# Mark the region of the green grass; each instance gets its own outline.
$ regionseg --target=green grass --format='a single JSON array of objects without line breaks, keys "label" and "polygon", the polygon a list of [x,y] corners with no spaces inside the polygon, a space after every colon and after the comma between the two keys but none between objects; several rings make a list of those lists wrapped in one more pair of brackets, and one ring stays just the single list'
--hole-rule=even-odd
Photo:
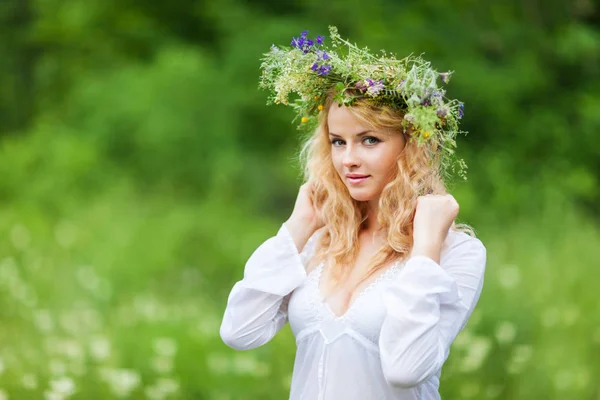
[{"label": "green grass", "polygon": [[[0,318],[0,399],[39,399],[54,392],[55,398],[96,399],[127,398],[134,399],[283,399],[288,395],[295,346],[288,326],[270,344],[249,352],[236,352],[223,345],[217,333],[230,288],[241,277],[245,261],[260,243],[276,233],[281,221],[262,216],[245,204],[223,200],[218,193],[194,200],[164,191],[141,191],[126,175],[117,178],[107,166],[96,188],[80,193],[74,187],[96,163],[81,162],[75,170],[55,155],[43,157],[34,151],[26,154],[13,153],[0,161],[0,170],[9,171],[9,165],[20,165],[20,172],[0,185],[3,201],[0,210]],[[479,219],[475,226],[487,249],[488,260],[485,285],[480,302],[465,330],[458,336],[442,375],[441,390],[444,399],[597,399],[600,391],[596,378],[600,373],[600,317],[597,294],[600,231],[594,222],[575,212],[571,205],[549,206],[542,213],[498,221],[471,208],[467,214]],[[81,160],[98,160],[90,148]],[[60,136],[52,149],[60,151]],[[19,152],[19,145],[12,145],[11,150]]]}]

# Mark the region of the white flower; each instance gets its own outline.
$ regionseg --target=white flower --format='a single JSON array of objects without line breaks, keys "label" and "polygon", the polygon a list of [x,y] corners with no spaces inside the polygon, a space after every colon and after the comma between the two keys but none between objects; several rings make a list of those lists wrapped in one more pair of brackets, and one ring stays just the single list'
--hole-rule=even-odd
[{"label": "white flower", "polygon": [[141,379],[140,375],[137,371],[129,369],[119,369],[105,368],[101,370],[101,374],[110,387],[114,394],[119,397],[126,397],[140,385]]},{"label": "white flower", "polygon": [[89,343],[89,351],[91,355],[95,360],[99,361],[106,360],[110,356],[111,352],[111,347],[110,343],[108,339],[104,337],[94,337]]},{"label": "white flower", "polygon": [[513,289],[519,284],[520,280],[520,271],[516,265],[508,265],[503,268],[499,270],[498,276],[500,285],[506,289]]},{"label": "white flower", "polygon": [[475,337],[471,343],[467,348],[467,353],[462,361],[460,368],[461,372],[471,372],[476,370],[481,367],[487,356],[491,348],[491,342],[489,338],[481,336]]},{"label": "white flower", "polygon": [[504,321],[499,324],[496,328],[495,335],[497,340],[500,344],[504,344],[509,343],[513,341],[516,335],[516,325],[509,321]]},{"label": "white flower", "polygon": [[171,338],[159,338],[154,341],[154,349],[156,353],[163,356],[172,357],[176,354],[177,350],[177,344],[175,340]]},{"label": "white flower", "polygon": [[21,382],[22,384],[25,389],[33,390],[37,388],[38,387],[38,383],[36,375],[32,374],[26,374],[22,377]]},{"label": "white flower", "polygon": [[75,382],[70,378],[65,376],[60,378],[51,380],[50,384],[52,392],[65,396],[71,396],[75,391]]}]

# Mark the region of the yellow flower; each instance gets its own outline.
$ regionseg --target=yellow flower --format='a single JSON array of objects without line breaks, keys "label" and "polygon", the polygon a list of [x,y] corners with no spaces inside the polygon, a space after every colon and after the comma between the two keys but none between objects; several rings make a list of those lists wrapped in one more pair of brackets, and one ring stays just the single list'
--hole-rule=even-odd
[{"label": "yellow flower", "polygon": [[319,96],[315,96],[314,99],[317,100],[319,99]]},{"label": "yellow flower", "polygon": [[308,122],[309,118],[307,117],[302,117],[301,122],[301,123],[305,123]]},{"label": "yellow flower", "polygon": [[431,136],[431,132],[429,131],[424,131],[423,133],[423,137],[426,139]]},{"label": "yellow flower", "polygon": [[324,107],[323,105],[319,105],[318,108],[319,111],[321,111],[325,108]]}]

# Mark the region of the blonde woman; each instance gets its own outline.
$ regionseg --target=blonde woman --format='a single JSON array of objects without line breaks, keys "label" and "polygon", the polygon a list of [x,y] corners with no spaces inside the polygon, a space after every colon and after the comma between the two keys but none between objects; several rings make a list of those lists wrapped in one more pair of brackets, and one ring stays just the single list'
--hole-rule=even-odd
[{"label": "blonde woman", "polygon": [[[386,86],[397,88],[397,82],[411,83],[409,74],[411,66],[421,68],[416,83],[425,82],[433,92],[431,82],[423,77],[432,71],[428,63],[395,64],[387,59],[375,61],[363,50],[348,46],[364,59],[364,65],[396,65],[396,83],[390,78],[356,80],[356,75],[343,69],[349,60],[315,46],[322,38],[307,43],[307,35],[304,31],[288,51],[295,59],[284,64],[305,72],[303,62],[321,61],[312,69],[314,82],[301,81],[294,91],[314,93],[315,86],[324,90],[319,96],[304,97],[306,103],[317,99],[318,105],[308,104],[298,111],[307,119],[314,116],[316,124],[302,151],[306,183],[301,186],[292,214],[275,235],[259,246],[246,263],[243,279],[235,284],[229,296],[220,332],[223,341],[232,348],[240,350],[252,349],[267,343],[289,321],[297,344],[290,399],[371,399],[428,400],[439,399],[439,378],[452,342],[467,322],[481,294],[487,251],[470,229],[454,224],[460,207],[452,196],[446,192],[443,176],[444,152],[453,122],[462,116],[462,103],[434,100],[416,86],[403,92],[382,93]],[[433,106],[446,110],[444,124],[427,125],[419,110]],[[277,48],[274,62],[280,63],[286,52]],[[414,93],[421,94],[418,103],[406,100]],[[384,86],[374,95],[367,90],[377,85]],[[281,68],[274,79],[288,79]],[[303,60],[313,50],[315,57]],[[332,29],[332,39],[340,41]]]}]

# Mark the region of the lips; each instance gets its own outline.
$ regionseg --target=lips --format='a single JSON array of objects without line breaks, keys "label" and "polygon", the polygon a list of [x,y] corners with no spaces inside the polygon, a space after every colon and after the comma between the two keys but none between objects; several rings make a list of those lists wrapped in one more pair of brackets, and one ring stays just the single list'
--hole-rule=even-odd
[{"label": "lips", "polygon": [[359,184],[363,182],[370,177],[370,175],[356,174],[347,174],[346,176],[349,183],[354,184]]}]

